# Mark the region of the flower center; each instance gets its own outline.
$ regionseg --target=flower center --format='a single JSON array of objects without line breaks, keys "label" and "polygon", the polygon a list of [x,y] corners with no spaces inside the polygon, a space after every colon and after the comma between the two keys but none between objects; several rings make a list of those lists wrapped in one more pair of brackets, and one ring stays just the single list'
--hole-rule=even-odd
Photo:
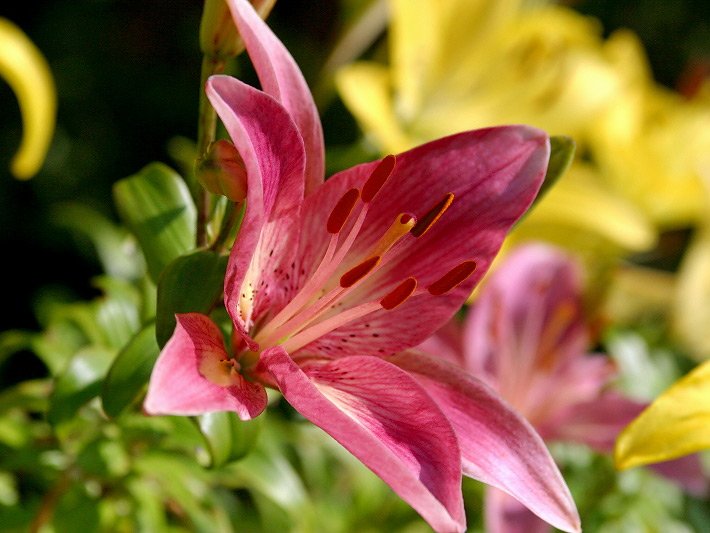
[{"label": "flower center", "polygon": [[395,157],[390,155],[381,161],[360,189],[355,188],[347,190],[333,208],[326,224],[329,241],[318,267],[291,301],[265,324],[261,326],[253,340],[262,348],[280,344],[291,353],[338,328],[380,309],[393,310],[410,298],[426,292],[436,297],[445,294],[467,279],[475,271],[476,263],[472,260],[464,261],[447,272],[439,279],[425,288],[419,288],[417,278],[410,276],[399,281],[381,298],[352,306],[341,311],[334,311],[348,303],[345,299],[365,281],[406,250],[412,239],[419,239],[443,216],[454,200],[454,193],[448,193],[436,203],[419,219],[409,213],[400,213],[367,253],[358,257],[352,253],[352,247],[363,226],[372,201],[391,176],[396,164]]}]

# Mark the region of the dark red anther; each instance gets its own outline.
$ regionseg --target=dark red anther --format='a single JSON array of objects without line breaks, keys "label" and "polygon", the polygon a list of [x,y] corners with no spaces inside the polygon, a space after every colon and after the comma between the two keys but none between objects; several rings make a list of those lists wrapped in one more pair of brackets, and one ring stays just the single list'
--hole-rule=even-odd
[{"label": "dark red anther", "polygon": [[348,190],[340,199],[332,210],[327,222],[327,231],[332,234],[336,234],[341,231],[352,211],[360,195],[360,193],[358,189],[353,188]]},{"label": "dark red anther", "polygon": [[476,263],[472,260],[468,260],[461,263],[452,269],[443,276],[428,287],[427,290],[434,296],[439,296],[448,292],[470,277],[476,269]]},{"label": "dark red anther", "polygon": [[365,183],[362,189],[362,199],[364,203],[369,203],[384,185],[392,173],[396,163],[396,159],[394,155],[389,155],[381,160]]},{"label": "dark red anther", "polygon": [[417,280],[413,277],[409,277],[402,282],[394,289],[387,294],[380,302],[383,308],[387,310],[392,310],[406,301],[414,292],[417,286]]},{"label": "dark red anther", "polygon": [[411,233],[416,237],[420,237],[426,233],[440,218],[447,209],[449,208],[453,201],[454,197],[454,193],[447,193],[443,198],[426,213],[423,217],[419,218],[416,225],[412,228]]},{"label": "dark red anther", "polygon": [[365,260],[343,274],[340,279],[340,287],[347,288],[352,286],[370,273],[379,263],[381,258],[376,255]]}]

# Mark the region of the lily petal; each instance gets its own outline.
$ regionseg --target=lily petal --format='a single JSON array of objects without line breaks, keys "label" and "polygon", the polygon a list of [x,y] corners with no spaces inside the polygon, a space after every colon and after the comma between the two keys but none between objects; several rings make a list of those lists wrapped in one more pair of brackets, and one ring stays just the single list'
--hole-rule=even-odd
[{"label": "lily petal", "polygon": [[529,511],[526,507],[508,494],[492,487],[487,487],[485,493],[485,524],[487,533],[548,533],[551,529],[549,525]]},{"label": "lily petal", "polygon": [[[302,140],[288,112],[270,96],[228,76],[213,76],[208,81],[206,89],[208,97],[222,120],[245,164],[248,178],[247,207],[240,231],[231,253],[225,280],[225,304],[240,334],[249,342],[247,331],[257,303],[269,301],[274,305],[288,297],[287,293],[257,286],[261,272],[278,270],[292,262],[297,249],[297,234],[294,230],[303,196],[303,184],[305,154]],[[261,299],[255,301],[255,291],[260,289]]]},{"label": "lily petal", "polygon": [[162,351],[153,369],[143,409],[149,414],[179,415],[188,416],[217,411],[234,411],[243,420],[249,420],[259,415],[266,408],[267,396],[264,387],[259,384],[247,381],[237,373],[231,386],[220,386],[205,378],[199,371],[200,364],[206,357],[222,359],[228,358],[220,330],[207,316],[195,313],[177,315],[177,324],[173,335]]},{"label": "lily petal", "polygon": [[387,359],[415,377],[444,412],[456,431],[461,449],[464,474],[507,492],[544,520],[563,531],[574,532],[580,531],[580,520],[572,497],[559,471],[542,440],[529,423],[514,411],[488,386],[462,371],[458,366],[418,353],[409,351]]},{"label": "lily petal", "polygon": [[4,18],[0,18],[0,77],[8,83],[17,96],[23,120],[23,133],[21,145],[11,164],[11,171],[18,179],[28,179],[38,172],[43,162],[51,141],[54,129],[56,110],[56,91],[50,69],[45,58],[31,41],[15,24]]},{"label": "lily petal", "polygon": [[378,358],[363,356],[346,357],[333,362],[315,363],[300,369],[280,346],[263,352],[260,365],[271,374],[285,397],[297,411],[327,432],[387,483],[398,495],[412,506],[437,531],[464,531],[465,519],[460,488],[461,475],[458,444],[452,428],[437,406],[414,380],[400,369]]},{"label": "lily petal", "polygon": [[705,449],[710,448],[710,360],[697,367],[660,396],[629,425],[618,438],[615,449],[615,460],[618,468],[625,468],[668,460]]},{"label": "lily petal", "polygon": [[257,73],[264,92],[274,97],[289,113],[297,126],[304,143],[307,156],[306,160],[305,187],[306,195],[311,192],[324,181],[324,144],[322,128],[318,112],[307,84],[298,66],[281,41],[276,37],[268,26],[254,10],[247,0],[226,0],[229,6],[240,34]]},{"label": "lily petal", "polygon": [[[341,328],[309,345],[308,350],[330,355],[343,338],[352,339],[343,355],[384,352],[389,354],[418,344],[446,322],[461,305],[488,268],[508,230],[530,204],[537,193],[546,168],[549,152],[548,136],[539,130],[523,126],[509,126],[467,132],[437,140],[399,155],[393,173],[371,203],[362,229],[351,250],[353,257],[365,259],[390,225],[402,213],[412,213],[421,219],[438,202],[450,192],[454,195],[453,203],[435,225],[421,237],[406,236],[400,249],[376,272],[367,278],[345,301],[345,307],[381,298],[406,277],[414,276],[422,288],[428,287],[448,271],[466,260],[475,260],[476,271],[464,282],[446,294],[434,297],[424,290],[392,311],[378,310]],[[332,177],[314,194],[305,200],[300,255],[307,276],[312,272],[327,243],[323,236],[330,210],[349,188],[361,186],[373,170],[377,161],[346,170]],[[426,326],[421,321],[422,312],[427,315]],[[343,271],[354,265],[343,265]]]}]

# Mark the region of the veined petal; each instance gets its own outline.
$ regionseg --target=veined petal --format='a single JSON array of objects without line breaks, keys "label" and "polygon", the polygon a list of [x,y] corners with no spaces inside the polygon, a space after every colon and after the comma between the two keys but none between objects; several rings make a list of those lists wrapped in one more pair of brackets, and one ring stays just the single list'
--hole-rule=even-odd
[{"label": "veined petal", "polygon": [[289,296],[282,291],[268,290],[265,283],[259,287],[261,273],[274,272],[293,262],[297,247],[296,223],[303,196],[303,182],[305,159],[303,142],[288,112],[270,96],[228,76],[213,76],[208,81],[206,91],[211,102],[222,120],[245,164],[248,178],[246,211],[239,234],[233,246],[225,280],[225,304],[239,332],[249,343],[247,331],[257,305],[267,300],[274,303]]},{"label": "veined petal", "polygon": [[613,391],[609,391],[596,398],[573,405],[562,413],[560,417],[549,421],[540,428],[540,433],[546,440],[553,441],[557,440],[585,444],[598,451],[604,453],[610,452],[613,448],[616,438],[624,427],[630,423],[644,408],[646,404],[627,398]]},{"label": "veined petal", "polygon": [[267,401],[266,391],[262,385],[250,382],[236,373],[232,386],[220,386],[205,378],[200,372],[200,364],[205,358],[224,359],[228,357],[224,347],[222,335],[219,329],[207,316],[195,313],[176,315],[177,323],[174,334],[163,349],[153,369],[143,409],[149,414],[179,415],[188,416],[217,411],[234,411],[243,420],[248,420],[257,416],[265,409]]},{"label": "veined petal", "polygon": [[320,119],[309,88],[299,68],[290,54],[281,42],[246,0],[226,0],[229,6],[240,34],[260,80],[263,90],[280,102],[293,119],[302,137],[306,152],[305,190],[307,195],[324,181],[324,147],[323,134]]},{"label": "veined petal", "polygon": [[[548,136],[539,130],[523,126],[510,126],[467,132],[437,140],[399,155],[392,174],[371,203],[362,228],[351,250],[352,257],[364,259],[400,213],[411,213],[420,218],[425,216],[437,202],[451,193],[454,198],[452,204],[435,225],[418,239],[409,234],[396,252],[343,301],[345,307],[381,298],[406,277],[414,276],[422,288],[428,287],[451,269],[468,260],[476,261],[476,269],[468,279],[446,294],[434,297],[424,290],[392,311],[376,311],[339,329],[311,344],[308,350],[331,354],[334,345],[341,345],[341,338],[348,338],[347,354],[378,353],[380,347],[386,355],[418,344],[446,322],[463,303],[474,285],[483,276],[511,226],[528,207],[537,193],[546,168],[549,152]],[[350,188],[361,186],[373,170],[377,161],[351,168],[332,177],[314,194],[307,198],[304,207],[301,246],[311,248],[299,252],[307,276],[312,272],[327,243],[324,236],[327,218],[336,201]],[[344,264],[338,275],[354,265]],[[422,313],[427,315],[426,324],[421,321]]]},{"label": "veined petal", "polygon": [[574,503],[565,482],[542,440],[529,423],[514,411],[489,387],[464,372],[459,367],[409,350],[388,360],[415,376],[439,406],[454,427],[461,449],[464,474],[501,489],[514,497],[545,521],[564,531],[575,532],[580,530],[580,520]]},{"label": "veined petal", "polygon": [[40,168],[50,144],[54,128],[56,109],[56,92],[53,79],[47,62],[38,49],[20,29],[8,20],[0,18],[0,75],[10,86],[17,96],[23,120],[23,133],[21,145],[11,164],[11,171],[18,179],[30,179]]},{"label": "veined petal", "polygon": [[461,477],[460,454],[455,435],[449,423],[433,401],[411,377],[391,364],[374,357],[354,356],[327,363],[312,363],[301,370],[281,347],[275,347],[262,353],[261,366],[271,374],[285,397],[300,413],[327,432],[387,483],[437,531],[464,531],[465,518],[460,487]]},{"label": "veined petal", "polygon": [[484,506],[486,533],[547,533],[551,530],[550,525],[539,518],[513,497],[506,493],[493,487],[487,487],[485,493]]},{"label": "veined petal", "polygon": [[710,448],[710,360],[699,366],[661,395],[624,430],[617,440],[615,451],[615,460],[618,468],[625,468],[668,460],[705,449]]}]

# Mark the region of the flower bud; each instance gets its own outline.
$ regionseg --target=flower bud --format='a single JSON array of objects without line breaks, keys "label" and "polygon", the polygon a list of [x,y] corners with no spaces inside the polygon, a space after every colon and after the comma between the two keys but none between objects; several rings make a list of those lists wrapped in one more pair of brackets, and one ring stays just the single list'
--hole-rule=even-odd
[{"label": "flower bud", "polygon": [[197,170],[196,168],[198,178],[204,187],[211,193],[225,196],[233,202],[240,202],[245,199],[247,190],[247,174],[244,162],[234,145],[226,140],[218,140],[210,145],[206,157],[198,161]]},{"label": "flower bud", "polygon": [[[202,53],[209,57],[224,59],[234,57],[244,49],[244,44],[239,36],[230,12],[225,0],[205,0],[203,13],[200,26],[200,45]],[[252,0],[251,3],[262,18],[267,18],[276,0]]]}]

